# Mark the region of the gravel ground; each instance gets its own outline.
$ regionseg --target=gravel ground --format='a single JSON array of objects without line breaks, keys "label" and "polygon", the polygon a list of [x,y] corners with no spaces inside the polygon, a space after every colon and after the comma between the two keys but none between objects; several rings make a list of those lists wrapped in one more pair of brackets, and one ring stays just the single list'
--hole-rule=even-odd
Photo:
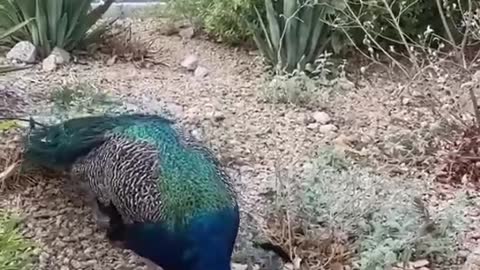
[{"label": "gravel ground", "polygon": [[[274,105],[260,102],[257,92],[263,81],[262,68],[254,54],[247,51],[228,48],[199,39],[184,40],[177,36],[161,36],[155,31],[143,30],[144,24],[135,31],[141,31],[143,38],[154,38],[153,48],[158,49],[154,57],[165,64],[139,69],[130,63],[119,63],[109,66],[101,60],[90,60],[83,64],[72,64],[52,73],[42,71],[40,66],[1,77],[0,84],[29,101],[31,107],[43,107],[46,102],[44,98],[48,91],[65,83],[80,82],[92,83],[105,92],[151,111],[165,109],[214,149],[235,175],[237,188],[241,191],[241,201],[244,211],[261,215],[266,194],[274,190],[276,168],[298,161],[293,167],[294,172],[300,171],[302,163],[312,157],[318,149],[342,135],[354,135],[365,144],[388,132],[384,129],[393,117],[417,118],[419,109],[410,109],[402,116],[403,111],[391,113],[396,104],[388,104],[388,96],[396,86],[378,82],[385,87],[376,89],[367,84],[356,89],[344,97],[329,105],[327,111],[340,130],[323,134],[316,125],[311,125],[311,119],[315,111],[284,105]],[[40,182],[20,191],[3,194],[0,199],[0,207],[17,210],[25,219],[25,234],[39,245],[39,260],[37,269],[103,269],[141,269],[142,265],[135,256],[110,246],[105,240],[101,232],[95,229],[90,209],[83,205],[79,196],[66,195],[59,178],[46,183]],[[180,62],[189,54],[198,55],[200,64],[209,70],[208,77],[197,77],[180,67]],[[252,232],[245,228],[253,226],[250,218],[243,218],[240,245],[248,245],[244,242]],[[383,108],[377,104],[387,104]],[[359,130],[356,135],[351,130]]]}]

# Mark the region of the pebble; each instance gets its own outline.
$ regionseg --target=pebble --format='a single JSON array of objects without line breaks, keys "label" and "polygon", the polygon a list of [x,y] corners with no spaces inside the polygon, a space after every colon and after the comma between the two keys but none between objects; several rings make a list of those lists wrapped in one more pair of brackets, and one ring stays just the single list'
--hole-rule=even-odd
[{"label": "pebble", "polygon": [[195,55],[189,55],[184,58],[185,59],[181,62],[181,66],[185,68],[189,71],[193,71],[197,68],[199,61],[198,57]]},{"label": "pebble", "polygon": [[331,124],[326,124],[328,125],[324,125],[320,126],[319,130],[321,133],[325,133],[334,132],[338,130],[338,129],[335,125]]},{"label": "pebble", "polygon": [[207,76],[208,74],[209,76],[209,71],[206,67],[200,66],[199,66],[195,69],[194,74],[194,76],[199,78],[203,78]]},{"label": "pebble", "polygon": [[312,118],[318,123],[322,124],[326,124],[331,121],[331,117],[326,113],[321,111],[319,111],[312,114]]}]

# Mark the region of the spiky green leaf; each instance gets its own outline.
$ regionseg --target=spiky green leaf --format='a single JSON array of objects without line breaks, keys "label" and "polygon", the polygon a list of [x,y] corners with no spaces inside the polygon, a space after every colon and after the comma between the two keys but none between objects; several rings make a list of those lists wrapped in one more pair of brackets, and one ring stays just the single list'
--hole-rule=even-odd
[{"label": "spiky green leaf", "polygon": [[294,68],[298,61],[298,57],[297,55],[302,52],[298,52],[298,42],[300,37],[298,35],[298,23],[299,19],[297,15],[301,10],[301,5],[298,4],[297,0],[284,0],[283,2],[284,6],[283,13],[285,21],[285,28],[284,43],[286,48],[287,60],[287,68],[290,69]]},{"label": "spiky green leaf", "polygon": [[320,53],[321,53],[329,46],[335,45],[337,48],[341,47],[339,40],[335,40],[336,44],[331,44],[332,30],[330,26],[324,23],[332,8],[327,5],[319,4],[319,1],[307,0],[265,0],[266,12],[265,10],[266,23],[261,19],[264,17],[257,13],[260,24],[261,31],[258,30],[254,31],[253,38],[257,46],[269,62],[280,69],[289,72],[289,73],[298,68],[304,70],[307,64],[313,64]]},{"label": "spiky green leaf", "polygon": [[[16,42],[23,40],[28,40],[38,47],[42,55],[45,56],[56,46],[69,50],[76,48],[84,44],[86,40],[94,41],[94,38],[87,38],[91,32],[96,37],[106,27],[101,27],[97,29],[93,26],[111,4],[114,0],[108,0],[94,12],[90,11],[93,0],[0,0],[0,35],[6,31],[10,32],[7,38],[1,41],[1,45],[7,45],[11,46]],[[13,33],[10,29],[16,29]]]},{"label": "spiky green leaf", "polygon": [[278,17],[274,9],[273,5],[272,0],[265,0],[266,11],[267,15],[267,20],[269,28],[269,33],[273,47],[275,51],[279,51],[278,50],[280,46],[280,41],[281,35],[280,28],[278,20]]},{"label": "spiky green leaf", "polygon": [[45,11],[44,7],[40,1],[44,3],[48,2],[49,1],[40,0],[36,0],[36,20],[38,28],[39,34],[38,32],[40,43],[43,47],[47,54],[50,51],[51,47],[48,36],[49,34],[49,30],[47,20],[47,15]]},{"label": "spiky green leaf", "polygon": [[255,11],[258,17],[258,20],[260,24],[264,37],[265,40],[263,40],[259,31],[257,28],[253,28],[255,29],[254,34],[254,39],[260,49],[265,52],[264,54],[269,60],[270,61],[276,64],[277,60],[276,51],[272,43],[271,38],[263,20],[257,8],[255,8]]},{"label": "spiky green leaf", "polygon": [[0,40],[2,40],[6,38],[23,28],[33,20],[35,18],[29,18],[29,19],[16,25],[5,31],[0,33]]}]

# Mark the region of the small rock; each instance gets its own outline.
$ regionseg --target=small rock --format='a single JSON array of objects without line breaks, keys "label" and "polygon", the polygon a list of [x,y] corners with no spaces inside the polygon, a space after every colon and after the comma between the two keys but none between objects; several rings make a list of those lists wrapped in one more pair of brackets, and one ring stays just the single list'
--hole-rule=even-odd
[{"label": "small rock", "polygon": [[45,71],[53,71],[57,69],[57,66],[56,61],[54,56],[49,56],[43,60],[42,65],[42,69]]},{"label": "small rock", "polygon": [[53,71],[57,69],[59,65],[61,65],[65,64],[69,62],[71,58],[69,53],[62,49],[57,47],[55,47],[52,51],[49,56],[44,59],[42,63],[42,69],[45,71]]},{"label": "small rock", "polygon": [[220,111],[214,111],[212,117],[214,121],[219,122],[225,120],[225,118],[224,114]]},{"label": "small rock", "polygon": [[37,55],[36,47],[30,42],[26,41],[23,41],[19,42],[7,53],[6,58],[9,60],[15,60],[26,63],[34,63],[36,58],[36,53]]},{"label": "small rock", "polygon": [[303,121],[304,124],[307,125],[316,121],[315,120],[310,114],[305,114],[302,116],[300,116],[299,121]]},{"label": "small rock", "polygon": [[195,55],[189,55],[182,61],[181,66],[185,68],[189,71],[195,71],[198,65],[198,57]]},{"label": "small rock", "polygon": [[199,129],[195,129],[191,131],[191,135],[198,141],[203,141],[203,134],[201,130]]},{"label": "small rock", "polygon": [[194,72],[194,76],[202,78],[207,76],[209,73],[208,69],[202,66],[198,66],[195,70]]},{"label": "small rock", "polygon": [[419,260],[409,263],[415,268],[421,268],[426,266],[429,265],[429,261],[424,259],[420,260]]},{"label": "small rock", "polygon": [[56,64],[63,65],[61,64],[65,64],[69,62],[71,58],[70,53],[69,53],[63,49],[59,48],[60,47],[55,47],[50,54],[50,55],[54,55],[56,59]]},{"label": "small rock", "polygon": [[327,113],[319,111],[312,114],[312,118],[317,122],[321,124],[327,124],[330,120],[331,122],[331,118]]},{"label": "small rock", "polygon": [[323,133],[325,133],[334,132],[338,130],[338,129],[335,125],[331,124],[326,124],[328,125],[324,125],[320,126],[319,131]]},{"label": "small rock", "polygon": [[183,29],[182,28],[179,32],[179,35],[184,39],[189,39],[193,38],[193,37],[195,33],[194,28],[192,27],[188,27]]},{"label": "small rock", "polygon": [[314,130],[318,129],[319,125],[318,123],[312,123],[307,125],[307,129]]}]

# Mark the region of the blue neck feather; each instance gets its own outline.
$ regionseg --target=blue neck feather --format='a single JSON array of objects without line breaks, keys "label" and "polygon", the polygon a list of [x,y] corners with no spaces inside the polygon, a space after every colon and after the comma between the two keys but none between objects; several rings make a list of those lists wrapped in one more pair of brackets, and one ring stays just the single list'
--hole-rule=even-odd
[{"label": "blue neck feather", "polygon": [[139,255],[148,259],[162,267],[165,270],[230,270],[230,262],[234,244],[237,235],[239,223],[239,216],[238,207],[226,209],[212,213],[208,213],[193,219],[187,226],[183,226],[172,231],[161,224],[146,224],[138,223],[127,226],[126,237],[126,243],[127,247]]}]

